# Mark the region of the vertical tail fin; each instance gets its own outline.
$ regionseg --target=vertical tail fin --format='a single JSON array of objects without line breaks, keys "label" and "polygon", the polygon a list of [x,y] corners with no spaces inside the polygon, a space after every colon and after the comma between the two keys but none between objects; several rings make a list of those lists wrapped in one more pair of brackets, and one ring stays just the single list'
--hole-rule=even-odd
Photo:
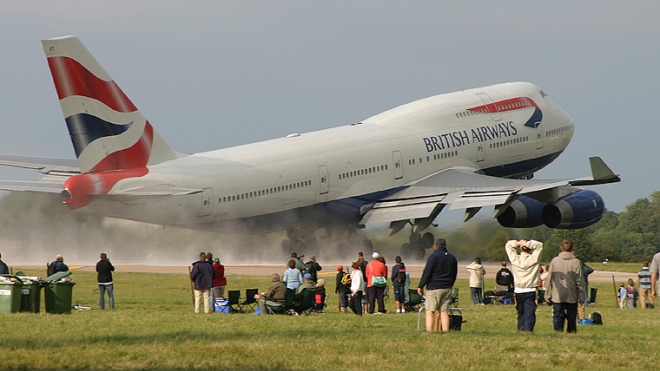
[{"label": "vertical tail fin", "polygon": [[65,36],[42,41],[64,116],[82,173],[141,168],[183,156],[168,146],[134,105],[80,41],[76,36]]}]

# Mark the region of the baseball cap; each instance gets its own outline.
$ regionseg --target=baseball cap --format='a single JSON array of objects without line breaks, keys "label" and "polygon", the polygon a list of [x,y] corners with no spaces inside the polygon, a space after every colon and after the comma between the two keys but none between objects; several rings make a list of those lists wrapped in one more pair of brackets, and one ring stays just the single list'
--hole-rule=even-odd
[{"label": "baseball cap", "polygon": [[337,268],[338,272],[339,271],[343,270],[343,266],[342,265],[338,265]]},{"label": "baseball cap", "polygon": [[375,252],[373,252],[372,257],[374,259],[378,259],[380,257],[379,253]]},{"label": "baseball cap", "polygon": [[306,279],[312,279],[312,275],[310,273],[306,273],[303,278]]}]

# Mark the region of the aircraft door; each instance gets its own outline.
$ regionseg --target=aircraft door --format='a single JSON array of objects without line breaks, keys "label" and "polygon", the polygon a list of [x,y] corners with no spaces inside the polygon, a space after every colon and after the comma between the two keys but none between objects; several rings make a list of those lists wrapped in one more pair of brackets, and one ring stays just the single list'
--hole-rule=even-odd
[{"label": "aircraft door", "polygon": [[396,150],[392,152],[392,153],[394,164],[394,172],[395,180],[402,179],[403,177],[403,165],[402,156],[399,150]]},{"label": "aircraft door", "polygon": [[477,144],[477,154],[476,158],[477,162],[481,162],[485,160],[485,144],[482,142],[476,142]]},{"label": "aircraft door", "polygon": [[320,186],[319,190],[319,194],[325,194],[329,192],[329,180],[327,167],[324,165],[320,165],[319,167],[318,165],[319,177],[319,182]]},{"label": "aircraft door", "polygon": [[494,103],[494,102],[488,94],[484,93],[477,93],[478,96],[487,107],[491,117],[493,121],[500,121],[501,117]]},{"label": "aircraft door", "polygon": [[204,188],[202,191],[202,201],[200,210],[197,217],[204,217],[210,215],[213,207],[213,192],[212,188]]},{"label": "aircraft door", "polygon": [[536,128],[536,143],[537,141],[536,148],[538,149],[542,149],[544,146],[544,140],[543,133],[542,124],[539,122]]}]

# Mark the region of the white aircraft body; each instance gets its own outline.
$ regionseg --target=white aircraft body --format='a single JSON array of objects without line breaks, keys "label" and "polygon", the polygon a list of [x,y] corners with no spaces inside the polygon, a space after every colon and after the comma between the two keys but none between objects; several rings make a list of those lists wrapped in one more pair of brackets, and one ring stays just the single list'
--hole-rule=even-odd
[{"label": "white aircraft body", "polygon": [[419,236],[447,205],[451,209],[466,209],[465,221],[485,206],[494,206],[494,215],[504,227],[532,227],[544,224],[552,228],[582,228],[597,222],[606,210],[601,196],[580,186],[616,182],[620,180],[598,157],[591,158],[592,176],[578,179],[532,180],[533,174],[556,159],[568,145],[575,131],[571,118],[536,85],[525,82],[506,83],[434,96],[411,102],[353,124],[224,149],[188,155],[173,151],[77,38],[66,36],[42,41],[78,161],[0,154],[0,164],[35,169],[46,175],[39,181],[1,181],[2,190],[60,193],[67,208],[113,217],[163,225],[246,233],[287,230],[295,243],[308,237],[317,227],[355,229],[371,223],[390,223],[390,235],[412,224],[409,248],[413,252],[432,245],[433,235]]}]

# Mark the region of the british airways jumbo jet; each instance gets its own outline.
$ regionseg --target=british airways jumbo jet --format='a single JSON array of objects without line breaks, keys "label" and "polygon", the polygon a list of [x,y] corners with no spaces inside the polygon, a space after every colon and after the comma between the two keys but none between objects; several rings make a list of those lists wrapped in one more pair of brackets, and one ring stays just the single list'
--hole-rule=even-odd
[{"label": "british airways jumbo jet", "polygon": [[324,227],[330,236],[336,230],[352,232],[370,223],[390,223],[390,236],[411,225],[410,243],[402,245],[402,255],[421,257],[434,240],[432,233],[421,234],[444,209],[465,209],[466,222],[484,206],[494,206],[494,216],[503,227],[534,227],[543,224],[551,228],[583,228],[599,221],[605,209],[601,196],[580,186],[619,182],[619,178],[597,157],[591,157],[592,177],[561,180],[532,180],[533,174],[553,161],[568,145],[575,131],[572,119],[537,86],[526,82],[506,83],[434,96],[412,102],[349,125],[203,153],[183,154],[171,149],[102,67],[75,36],[65,36],[42,41],[77,160],[0,155],[0,165],[37,169],[46,175],[39,181],[1,181],[1,190],[59,193],[68,209],[162,225],[245,233],[261,233],[286,229],[289,239],[282,246],[312,243],[314,230]]}]

